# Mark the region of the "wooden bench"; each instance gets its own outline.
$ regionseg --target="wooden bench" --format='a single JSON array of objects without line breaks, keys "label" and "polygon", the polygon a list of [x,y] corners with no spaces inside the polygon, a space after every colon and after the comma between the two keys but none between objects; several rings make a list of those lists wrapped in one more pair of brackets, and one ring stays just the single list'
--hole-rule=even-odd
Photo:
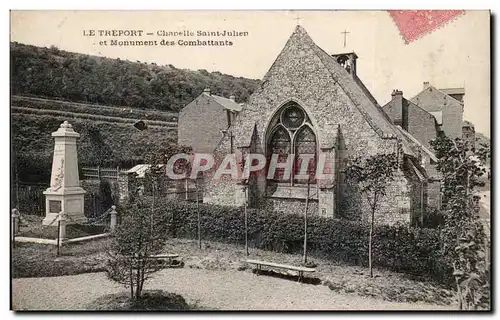
[{"label": "wooden bench", "polygon": [[173,265],[173,261],[174,259],[179,257],[179,255],[177,254],[162,254],[158,255],[150,256],[149,259],[161,260],[165,260],[168,261],[168,265],[171,266]]},{"label": "wooden bench", "polygon": [[[177,254],[158,254],[160,255],[156,255],[148,256],[147,259],[160,261],[161,260],[166,260],[168,264],[168,266],[173,266],[173,261],[174,259],[179,257],[179,255]],[[129,255],[128,257],[130,257]]]},{"label": "wooden bench", "polygon": [[296,266],[280,264],[275,263],[271,262],[256,260],[247,260],[247,264],[248,263],[256,265],[256,271],[257,275],[259,274],[262,268],[262,266],[272,267],[276,268],[289,270],[298,271],[299,276],[298,281],[299,283],[303,278],[303,276],[304,272],[311,273],[316,271],[316,269],[312,268]]}]

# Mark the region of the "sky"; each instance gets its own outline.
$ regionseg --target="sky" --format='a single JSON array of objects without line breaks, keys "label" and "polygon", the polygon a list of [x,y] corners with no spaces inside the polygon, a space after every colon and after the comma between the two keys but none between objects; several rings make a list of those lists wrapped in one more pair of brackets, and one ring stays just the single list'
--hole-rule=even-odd
[{"label": "sky", "polygon": [[[358,55],[357,74],[382,106],[390,100],[393,89],[400,89],[408,100],[422,90],[425,81],[438,88],[465,87],[464,120],[470,120],[478,131],[490,137],[490,20],[489,11],[468,11],[451,22],[411,43],[406,45],[390,15],[385,11],[11,11],[11,41],[40,46],[56,46],[62,50],[134,61],[154,62],[160,65],[171,64],[178,68],[203,69],[256,79],[261,79],[269,69],[298,23],[303,26],[314,41],[329,54],[354,51]],[[247,32],[248,36],[228,37],[212,37],[213,41],[219,38],[232,40],[233,46],[178,46],[178,40],[209,40],[195,36],[158,36],[158,32],[167,31],[198,32],[196,31],[225,31]],[[155,40],[159,43],[163,39],[176,42],[175,46],[124,47],[109,45],[110,39],[127,40]],[[143,30],[143,37],[125,37],[99,36],[99,30]],[[343,31],[347,31],[345,48]],[[97,36],[88,36],[93,29]],[[106,41],[107,45],[101,45],[100,41]]]}]

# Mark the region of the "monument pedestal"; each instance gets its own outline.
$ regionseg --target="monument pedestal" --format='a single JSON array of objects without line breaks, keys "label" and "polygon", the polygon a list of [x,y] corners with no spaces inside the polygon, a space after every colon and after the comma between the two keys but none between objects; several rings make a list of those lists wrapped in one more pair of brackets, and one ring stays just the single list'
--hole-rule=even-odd
[{"label": "monument pedestal", "polygon": [[42,225],[57,225],[57,217],[60,212],[64,212],[67,218],[66,223],[69,224],[77,222],[78,223],[82,223],[86,221],[86,218],[84,214],[84,195],[86,191],[80,187],[75,187],[70,189],[66,189],[64,193],[59,193],[58,191],[54,191],[49,188],[43,192],[46,198],[46,216],[43,220]]},{"label": "monument pedestal", "polygon": [[84,214],[84,198],[85,190],[79,186],[79,179],[76,140],[80,135],[74,131],[71,125],[65,120],[57,131],[52,133],[55,141],[50,187],[44,193],[46,200],[46,216],[43,221],[43,225],[57,225],[57,218],[60,213],[64,213],[66,217],[65,224],[80,223],[87,221]]}]

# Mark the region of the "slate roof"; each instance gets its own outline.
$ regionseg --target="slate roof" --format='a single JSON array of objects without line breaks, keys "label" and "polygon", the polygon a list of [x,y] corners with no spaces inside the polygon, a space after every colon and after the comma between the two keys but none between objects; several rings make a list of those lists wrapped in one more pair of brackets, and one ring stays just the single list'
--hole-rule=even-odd
[{"label": "slate roof", "polygon": [[204,92],[203,94],[207,95],[224,108],[224,109],[232,111],[239,112],[242,110],[242,106],[234,101],[230,99],[212,94],[208,94]]},{"label": "slate roof", "polygon": [[304,42],[308,43],[327,69],[328,69],[333,78],[340,86],[362,114],[374,130],[383,138],[392,138],[396,137],[395,129],[379,105],[374,103],[370,98],[371,94],[367,94],[359,84],[346,69],[339,65],[335,59],[314,43],[305,30],[301,26],[297,26],[295,32],[301,35]]},{"label": "slate roof", "polygon": [[309,45],[330,73],[332,77],[340,86],[355,105],[372,128],[383,138],[399,138],[402,144],[404,153],[412,156],[416,156],[414,150],[409,142],[390,121],[387,116],[369,92],[367,88],[363,85],[360,79],[354,79],[351,74],[347,72],[347,70],[337,63],[335,59],[314,43],[308,34],[301,26],[297,26],[293,34],[298,34],[303,42]]},{"label": "slate roof", "polygon": [[[145,178],[145,175],[147,171],[151,168],[151,165],[149,164],[139,164],[130,169],[125,172],[129,174],[132,173],[138,175],[135,177],[140,178]],[[160,168],[164,166],[161,164],[157,167]]]},{"label": "slate roof", "polygon": [[441,91],[447,94],[465,94],[465,89],[463,88],[446,88],[444,89],[438,89]]},{"label": "slate roof", "polygon": [[455,104],[463,107],[463,103],[450,96],[444,92],[430,85],[425,89],[409,100],[428,112],[441,111],[443,103]]},{"label": "slate roof", "polygon": [[469,127],[474,128],[474,124],[469,121],[465,120],[462,122],[462,127]]},{"label": "slate roof", "polygon": [[432,151],[431,151],[417,140],[415,137],[405,130],[399,126],[395,126],[400,132],[404,138],[404,139],[413,144],[418,148],[422,149],[433,161],[437,162],[438,160],[437,158]]},{"label": "slate roof", "polygon": [[[398,139],[401,141],[404,153],[408,155],[416,157],[415,149],[409,141],[392,123],[366,87],[364,86],[359,78],[353,78],[351,74],[344,68],[338,64],[334,57],[327,53],[314,43],[303,27],[297,26],[285,45],[286,48],[290,39],[295,38],[299,40],[303,45],[309,46],[321,62],[323,66],[327,69],[335,82],[337,82],[365,119],[372,128],[380,137],[388,139]],[[246,117],[243,115],[248,112],[259,112],[256,110],[251,110],[247,105],[233,125],[241,129],[238,131],[247,133],[247,137],[237,137],[236,145],[239,147],[247,147],[250,143],[250,136],[255,126],[255,123],[242,122]],[[336,141],[337,130],[329,130],[335,132],[329,141]],[[262,83],[266,83],[267,79],[270,75],[268,71],[264,77]],[[272,70],[277,58],[269,70]]]},{"label": "slate roof", "polygon": [[[416,104],[407,99],[403,97],[402,101],[403,105],[407,107],[408,108],[418,108],[423,111],[428,113],[433,116],[434,116],[435,119],[437,124],[442,125],[442,111],[436,111],[430,112],[422,108]],[[392,111],[393,105],[394,100],[391,100],[385,104],[382,108],[385,114],[386,113],[389,117],[389,115]]]}]

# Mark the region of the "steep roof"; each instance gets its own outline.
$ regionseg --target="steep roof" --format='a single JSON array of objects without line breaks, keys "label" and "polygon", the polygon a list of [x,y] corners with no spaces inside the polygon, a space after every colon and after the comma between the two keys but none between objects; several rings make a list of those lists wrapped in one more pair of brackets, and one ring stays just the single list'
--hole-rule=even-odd
[{"label": "steep roof", "polygon": [[205,92],[201,93],[204,94],[210,97],[211,98],[225,109],[228,110],[238,112],[242,110],[242,106],[230,99],[224,97],[211,94]]},{"label": "steep roof", "polygon": [[[301,26],[297,26],[287,42],[286,47],[291,38],[297,37],[304,45],[308,45],[316,55],[332,77],[339,85],[360,112],[364,118],[372,128],[380,137],[385,138],[399,139],[401,141],[404,153],[413,156],[417,156],[412,145],[395,127],[391,122],[388,117],[359,78],[355,78],[344,68],[329,54],[319,47],[314,42],[307,33]],[[267,73],[263,80],[266,81]]]},{"label": "steep roof", "polygon": [[[298,41],[302,45],[311,49],[328,73],[344,92],[370,126],[381,138],[388,139],[398,139],[402,144],[404,153],[411,156],[416,157],[415,147],[410,142],[403,134],[399,132],[365,86],[364,86],[359,78],[355,78],[330,55],[316,45],[307,33],[301,26],[297,26],[285,45],[282,51],[277,57],[263,79],[261,88],[253,93],[257,95],[259,90],[263,90],[263,86],[273,74],[274,67],[283,53],[288,47],[292,41]],[[245,114],[259,112],[259,110],[252,110],[251,103],[245,107],[234,125],[242,133],[248,137],[254,128],[255,123],[244,122]],[[251,141],[247,138],[243,138],[236,136],[236,145],[240,147],[248,147]],[[322,139],[332,142],[336,141],[336,130],[322,130],[335,133],[327,139]],[[327,135],[323,131],[322,135]]]},{"label": "steep roof", "polygon": [[395,126],[398,130],[407,141],[423,151],[429,156],[429,158],[436,162],[438,161],[437,157],[434,154],[434,153],[427,148],[408,132],[399,126]]},{"label": "steep roof", "polygon": [[469,121],[465,120],[462,122],[462,127],[469,127],[474,128],[474,124]]},{"label": "steep roof", "polygon": [[454,104],[463,108],[463,103],[450,96],[444,92],[438,89],[431,85],[429,86],[409,100],[413,103],[417,105],[423,109],[429,112],[436,112],[442,110],[442,105],[447,104]]},{"label": "steep roof", "polygon": [[397,133],[387,117],[380,107],[370,99],[370,95],[365,92],[359,84],[346,69],[339,65],[335,59],[314,43],[308,34],[301,26],[297,26],[291,38],[295,35],[299,37],[303,43],[309,45],[333,78],[339,85],[354,104],[372,128],[383,138],[395,138]]}]

